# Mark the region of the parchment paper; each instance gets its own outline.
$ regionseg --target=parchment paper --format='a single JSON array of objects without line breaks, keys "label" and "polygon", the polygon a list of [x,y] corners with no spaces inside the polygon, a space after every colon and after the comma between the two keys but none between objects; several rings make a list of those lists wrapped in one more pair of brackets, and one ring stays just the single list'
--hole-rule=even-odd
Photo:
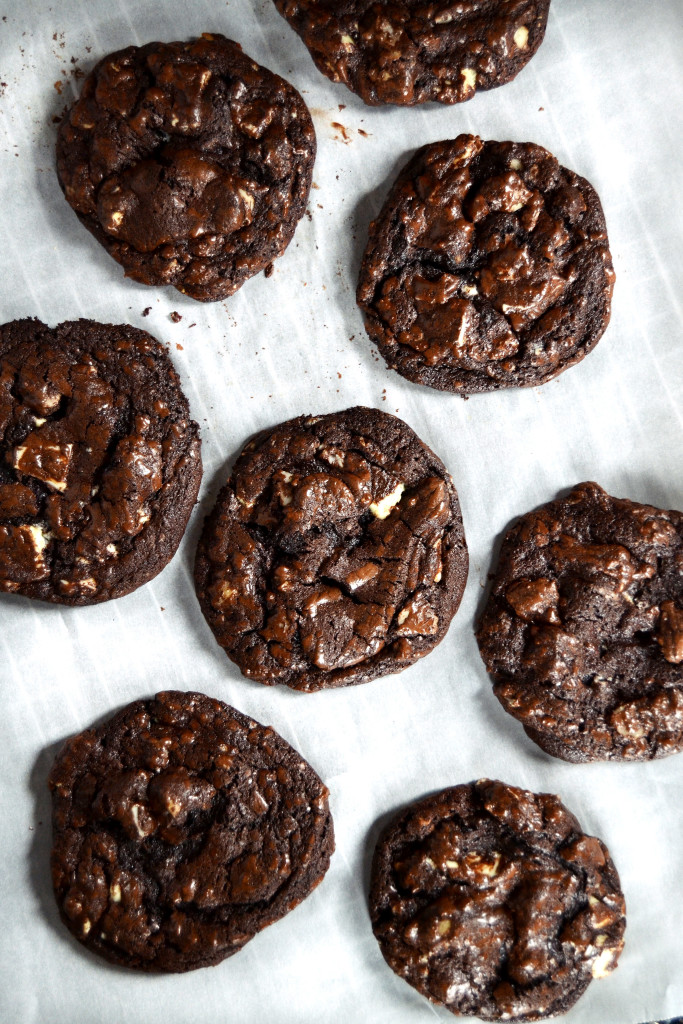
[{"label": "parchment paper", "polygon": [[[167,343],[202,431],[205,474],[198,506],[177,556],[156,580],[124,599],[83,610],[43,606],[11,595],[0,597],[0,1020],[20,1024],[134,1024],[366,1022],[400,1024],[454,1018],[429,1004],[386,967],[370,929],[366,900],[370,857],[380,824],[399,806],[430,791],[485,775],[560,796],[589,832],[606,840],[620,872],[628,909],[627,947],[613,976],[593,984],[566,1018],[568,1024],[633,1024],[683,1012],[683,754],[651,764],[568,765],[543,754],[495,701],[472,634],[494,548],[511,519],[583,479],[595,479],[611,493],[668,508],[683,508],[681,280],[681,144],[683,5],[679,0],[553,0],[545,43],[515,82],[452,108],[374,109],[319,75],[302,44],[267,0],[23,0],[0,0],[0,186],[2,319],[36,315],[51,324],[80,316],[145,328]],[[122,705],[163,688],[200,689],[273,726],[310,761],[330,787],[338,847],[326,879],[305,903],[221,966],[181,976],[143,976],[108,966],[83,950],[59,924],[49,882],[49,805],[45,778],[60,742]],[[305,695],[246,682],[218,648],[199,611],[190,576],[199,527],[236,453],[251,433],[303,412],[329,412],[358,402],[399,413],[444,460],[459,490],[472,562],[466,595],[447,637],[428,658],[401,674],[355,688]],[[611,326],[593,354],[553,382],[536,389],[460,399],[413,385],[387,370],[368,342],[353,295],[368,223],[378,211],[394,175],[415,147],[462,132],[541,143],[594,184],[603,200],[617,275]],[[271,278],[253,278],[228,302],[208,305],[125,281],[121,269],[82,228],[60,193],[53,169],[54,119],[79,90],[79,78],[103,55],[130,43],[186,38],[204,31],[220,31],[240,41],[249,55],[294,82],[312,110],[320,143],[308,213]]]}]

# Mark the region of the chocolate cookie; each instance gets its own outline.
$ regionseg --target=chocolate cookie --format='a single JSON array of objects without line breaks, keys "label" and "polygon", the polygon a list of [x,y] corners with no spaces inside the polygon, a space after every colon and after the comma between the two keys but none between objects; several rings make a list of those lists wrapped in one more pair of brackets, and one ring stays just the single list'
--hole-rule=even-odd
[{"label": "chocolate cookie", "polygon": [[683,750],[683,514],[610,497],[595,483],[582,483],[564,497],[523,516],[505,537],[488,602],[476,633],[483,659],[494,680],[494,691],[504,708],[522,722],[528,735],[550,754],[575,762],[598,760],[647,760]]},{"label": "chocolate cookie", "polygon": [[269,685],[281,683],[303,692],[359,683],[406,668],[441,641],[460,602],[466,580],[468,559],[457,493],[442,463],[402,420],[370,408],[358,407],[326,416],[300,416],[258,436],[246,446],[204,527],[197,553],[194,580],[202,610],[219,643],[247,677]]},{"label": "chocolate cookie", "polygon": [[595,346],[609,323],[614,277],[604,217],[598,196],[586,180],[561,166],[549,152],[531,143],[484,142],[476,136],[462,135],[455,140],[431,144],[420,149],[401,172],[376,220],[372,223],[360,274],[357,296],[369,334],[390,367],[416,383],[463,394],[544,383],[584,357]]},{"label": "chocolate cookie", "polygon": [[57,148],[57,172],[66,197],[82,222],[134,280],[148,285],[171,285],[195,299],[212,302],[227,297],[284,252],[304,211],[311,183],[316,148],[314,128],[306,105],[293,87],[243,54],[240,46],[220,35],[206,35],[186,43],[151,43],[141,47],[132,46],[103,58],[85,81],[81,96],[60,125]]},{"label": "chocolate cookie", "polygon": [[69,740],[55,762],[48,782],[53,794],[54,845],[51,860],[54,889],[62,920],[80,943],[114,963],[146,971],[181,972],[215,964],[239,951],[257,932],[284,916],[307,896],[324,877],[335,845],[327,790],[312,768],[271,727],[264,727],[221,702],[198,693],[168,692],[131,704],[104,723]]},{"label": "chocolate cookie", "polygon": [[83,606],[122,596],[152,579],[169,562],[178,547],[197,496],[202,471],[197,423],[190,420],[188,405],[166,351],[151,335],[124,325],[108,325],[86,320],[64,323],[52,330],[37,320],[21,320],[0,327],[0,590],[58,603]]},{"label": "chocolate cookie", "polygon": [[466,3],[454,3],[450,0],[311,0],[274,0],[278,9],[303,40],[320,71],[335,82],[342,82],[369,104],[416,104],[431,100],[451,104],[470,99],[476,91],[489,89],[512,80],[533,56],[544,38],[550,0],[470,0]]},{"label": "chocolate cookie", "polygon": [[485,779],[445,790],[409,806],[383,832],[375,849],[370,895],[371,924],[385,959],[394,971],[425,996],[456,1014],[475,1015],[484,1020],[529,1021],[567,1012],[594,978],[602,978],[615,968],[624,943],[625,906],[617,872],[604,843],[583,833],[578,821],[553,794],[537,794]]}]

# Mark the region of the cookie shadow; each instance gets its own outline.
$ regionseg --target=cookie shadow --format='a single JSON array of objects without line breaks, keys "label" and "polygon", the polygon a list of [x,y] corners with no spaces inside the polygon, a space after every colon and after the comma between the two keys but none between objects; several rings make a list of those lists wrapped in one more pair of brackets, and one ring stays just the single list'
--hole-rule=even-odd
[{"label": "cookie shadow", "polygon": [[[525,756],[538,764],[552,764],[557,760],[540,748],[526,733],[521,723],[506,711],[493,693],[493,679],[489,674],[479,653],[478,670],[479,686],[476,693],[477,704],[491,734],[497,736],[505,743],[521,749]],[[503,544],[508,533],[524,516],[552,500],[556,500],[566,497],[577,484],[573,483],[551,495],[533,509],[523,509],[509,521],[494,537],[486,577],[486,582],[478,597],[474,618],[473,631],[478,653],[479,649],[476,633],[490,596]]]},{"label": "cookie shadow", "polygon": [[232,451],[206,483],[203,478],[198,499],[185,532],[182,548],[177,557],[181,558],[183,567],[189,578],[193,599],[191,604],[184,604],[188,629],[193,632],[198,644],[211,658],[214,664],[226,681],[250,685],[255,693],[264,690],[263,684],[244,676],[219,645],[203,614],[196,592],[194,577],[194,568],[198,546],[207,520],[214,508],[221,490],[229,482],[235,465],[247,444],[272,430],[272,426],[258,431],[244,439],[238,447]]},{"label": "cookie shadow", "polygon": [[[108,964],[77,941],[61,921],[52,886],[50,860],[52,841],[51,819],[52,813],[51,798],[47,782],[48,776],[57,755],[66,741],[62,739],[43,749],[37,757],[30,775],[30,788],[33,800],[33,838],[29,853],[29,876],[30,884],[38,902],[40,912],[49,929],[60,942],[70,944],[74,950],[89,960],[93,966],[106,967],[126,975],[125,969]],[[102,721],[109,717],[112,712],[107,712]]]},{"label": "cookie shadow", "polygon": [[[394,160],[390,171],[381,183],[361,197],[353,208],[351,223],[351,239],[352,243],[350,261],[348,271],[353,288],[353,292],[351,301],[355,302],[355,291],[357,287],[363,258],[368,242],[370,224],[379,214],[400,171],[412,159],[419,146],[404,152]],[[366,358],[370,345],[374,346],[367,335],[363,324],[362,332],[357,330],[352,345]],[[356,309],[362,325],[363,321],[361,310]]]},{"label": "cookie shadow", "polygon": [[408,164],[420,147],[416,147],[404,152],[394,159],[391,169],[383,181],[372,190],[361,197],[354,207],[352,220],[353,226],[352,234],[353,244],[350,270],[353,280],[357,282],[359,276],[363,255],[367,245],[370,225],[380,212],[402,168]]},{"label": "cookie shadow", "polygon": [[[56,151],[59,126],[80,95],[83,82],[107,51],[78,63],[71,71],[71,76],[62,82],[62,91],[52,93],[46,88],[42,117],[43,127],[36,146],[33,177],[34,193],[41,203],[47,231],[60,255],[75,266],[83,263],[97,270],[113,285],[125,284],[130,290],[131,295],[152,298],[152,289],[125,276],[123,268],[81,222],[63,194],[57,175],[56,164]],[[172,286],[153,288],[155,294],[165,293],[169,298],[179,294]],[[41,166],[46,160],[49,165],[47,169]]]},{"label": "cookie shadow", "polygon": [[[90,962],[93,967],[106,970],[130,977],[130,969],[109,962],[92,952],[75,938],[61,920],[52,886],[50,859],[52,844],[52,803],[47,777],[68,736],[44,748],[36,758],[30,777],[29,784],[33,802],[33,837],[29,853],[29,881],[39,906],[39,911],[50,930],[60,942],[69,944],[73,950]],[[118,713],[125,705],[121,704],[109,709],[90,724],[89,728],[96,728]]]}]

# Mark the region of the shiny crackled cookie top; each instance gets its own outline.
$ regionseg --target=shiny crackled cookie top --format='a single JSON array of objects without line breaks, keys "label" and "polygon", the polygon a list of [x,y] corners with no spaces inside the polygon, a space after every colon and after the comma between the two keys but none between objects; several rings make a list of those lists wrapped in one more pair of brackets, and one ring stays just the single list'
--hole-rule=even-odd
[{"label": "shiny crackled cookie top", "polygon": [[604,218],[598,197],[588,182],[565,168],[547,151],[531,143],[485,142],[476,136],[462,135],[456,139],[424,146],[401,172],[371,230],[360,273],[357,298],[365,316],[367,330],[390,366],[410,379],[440,389],[466,393],[542,383],[581,358],[597,343],[609,320],[614,277]]},{"label": "shiny crackled cookie top", "polygon": [[60,126],[57,151],[58,176],[67,199],[85,224],[134,280],[153,285],[172,285],[195,299],[214,301],[232,294],[246,279],[261,270],[284,251],[305,208],[315,153],[315,137],[310,115],[298,92],[282,79],[252,61],[237,44],[220,35],[206,35],[186,43],[152,43],[119,51],[101,60],[84,83],[82,93]]},{"label": "shiny crackled cookie top", "polygon": [[144,332],[124,326],[103,325],[84,320],[50,329],[34,319],[11,323],[0,328],[0,590],[67,604],[87,604],[123,595],[153,577],[175,552],[193,505],[201,475],[198,432],[168,356],[156,340]]},{"label": "shiny crackled cookie top", "polygon": [[260,436],[246,447],[204,528],[198,551],[194,580],[203,611],[219,642],[247,676],[265,683],[282,683],[303,691],[355,683],[405,667],[434,647],[444,635],[462,595],[467,569],[467,555],[456,491],[442,463],[401,420],[372,409],[357,408],[326,416],[298,418]]},{"label": "shiny crackled cookie top", "polygon": [[52,855],[53,884],[62,919],[80,942],[112,962],[142,970],[179,972],[216,963],[238,951],[255,933],[277,920],[305,898],[326,872],[334,844],[327,789],[312,769],[271,727],[264,727],[229,706],[198,693],[167,693],[129,705],[108,721],[69,740],[57,758],[48,781],[53,795],[54,845]]},{"label": "shiny crackled cookie top", "polygon": [[457,1014],[474,1015],[486,1020],[529,1021],[567,1011],[594,978],[601,978],[615,968],[623,946],[625,905],[616,870],[604,843],[583,833],[578,822],[555,796],[529,792],[487,779],[446,790],[409,807],[385,829],[375,849],[370,896],[372,926],[384,956],[393,970],[426,996]]},{"label": "shiny crackled cookie top", "polygon": [[550,0],[401,0],[274,0],[277,8],[302,38],[320,71],[335,82],[342,82],[369,104],[410,105],[432,100],[450,104],[470,99],[478,89],[488,89],[511,80],[529,62],[544,38]]},{"label": "shiny crackled cookie top", "polygon": [[506,710],[520,720],[531,737],[551,754],[574,761],[605,759],[644,760],[683,750],[683,514],[612,497],[594,483],[584,483],[574,488],[570,494],[523,516],[505,537],[491,593],[477,632],[482,657],[494,680],[494,691]]}]

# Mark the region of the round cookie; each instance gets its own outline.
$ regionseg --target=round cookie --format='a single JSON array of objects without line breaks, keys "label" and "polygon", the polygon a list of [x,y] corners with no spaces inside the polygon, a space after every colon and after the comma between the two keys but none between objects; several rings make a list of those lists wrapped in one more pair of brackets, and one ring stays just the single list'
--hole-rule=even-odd
[{"label": "round cookie", "polygon": [[292,85],[245,56],[238,44],[220,35],[206,35],[190,41],[132,46],[101,59],[85,81],[80,97],[60,124],[57,147],[57,172],[64,194],[82,222],[134,280],[148,285],[172,285],[195,300],[214,301],[227,297],[284,252],[306,207],[316,150],[314,127],[306,105]]},{"label": "round cookie", "polygon": [[562,167],[548,151],[532,143],[484,142],[476,136],[464,135],[422,147],[401,171],[377,219],[371,225],[359,279],[357,301],[364,314],[367,331],[389,366],[410,380],[434,388],[464,394],[544,383],[581,359],[597,344],[609,321],[614,278],[604,216],[597,194],[585,179]]},{"label": "round cookie", "polygon": [[485,779],[447,789],[409,806],[390,823],[380,837],[374,854],[370,894],[372,927],[388,966],[425,996],[456,1014],[473,1015],[484,1020],[529,1021],[567,1012],[594,978],[602,978],[615,968],[624,943],[625,906],[619,878],[608,851],[601,841],[584,834],[577,820],[553,794],[537,794]]},{"label": "round cookie", "polygon": [[370,105],[385,104],[411,105],[433,100],[451,104],[470,99],[476,91],[489,89],[512,80],[533,56],[544,38],[550,0],[470,0],[465,4],[444,0],[305,0],[274,0],[277,8],[304,41],[320,71],[335,82],[342,82]]},{"label": "round cookie", "polygon": [[219,643],[247,677],[269,685],[281,683],[303,692],[359,683],[406,668],[441,641],[460,602],[467,575],[468,559],[457,493],[442,463],[402,420],[370,408],[358,407],[324,416],[301,416],[259,435],[245,447],[204,526],[195,563],[195,584],[202,610]]},{"label": "round cookie", "polygon": [[108,325],[86,320],[64,323],[53,329],[32,318],[0,326],[0,590],[62,604],[87,605],[122,596],[152,579],[169,562],[178,547],[197,496],[202,471],[198,427],[192,420],[178,377],[164,348],[151,335],[126,325]]},{"label": "round cookie", "polygon": [[505,709],[522,723],[528,735],[549,754],[574,762],[601,760],[647,760],[683,750],[683,514],[611,497],[595,483],[582,483],[565,496],[521,517],[504,539],[489,598],[476,633],[483,661],[494,680],[494,692]]},{"label": "round cookie", "polygon": [[333,825],[328,806],[328,790],[302,757],[270,727],[265,727],[219,701],[197,693],[166,692],[128,706],[104,723],[69,740],[56,760],[48,782],[53,795],[54,844],[51,861],[54,889],[62,920],[77,939],[94,952],[119,965],[146,971],[180,972],[213,965],[239,951],[257,932],[278,920],[305,899],[325,875],[334,847]]}]

